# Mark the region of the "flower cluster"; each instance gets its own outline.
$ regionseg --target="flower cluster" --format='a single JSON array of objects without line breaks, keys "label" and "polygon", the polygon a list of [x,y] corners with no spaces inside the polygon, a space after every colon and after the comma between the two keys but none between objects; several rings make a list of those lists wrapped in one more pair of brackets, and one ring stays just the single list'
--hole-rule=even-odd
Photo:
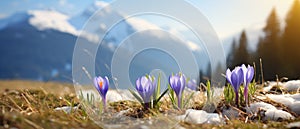
[{"label": "flower cluster", "polygon": [[243,94],[244,94],[245,103],[247,104],[248,102],[248,87],[253,78],[254,74],[254,68],[252,66],[248,65],[247,68],[243,63],[243,65],[236,67],[231,71],[229,70],[231,69],[227,69],[226,74],[226,78],[229,83],[230,83],[233,88],[235,95],[235,102],[238,107],[239,103],[239,90],[241,85],[243,84],[244,88]]},{"label": "flower cluster", "polygon": [[[155,77],[147,75],[140,77],[136,80],[135,87],[137,93],[131,90],[129,90],[132,94],[140,103],[144,105],[144,108],[152,108],[156,107],[160,104],[159,102],[162,97],[170,90],[170,93],[175,93],[177,102],[173,94],[172,97],[172,102],[175,106],[177,104],[178,109],[183,107],[182,100],[183,102],[183,92],[187,84],[187,87],[193,90],[197,90],[199,88],[198,87],[195,80],[187,80],[185,76],[181,73],[177,73],[177,74],[169,76],[169,89],[166,89],[161,95],[160,92],[160,75],[158,78],[158,82]],[[105,79],[99,76],[94,78],[94,85],[97,90],[102,98],[103,106],[106,106],[106,95],[108,90],[109,84],[109,80],[105,75]],[[191,94],[189,98],[191,98],[193,94]],[[186,105],[187,101],[186,103],[183,105]]]},{"label": "flower cluster", "polygon": [[[195,80],[186,79],[185,75],[181,73],[176,73],[178,74],[173,74],[169,76],[168,83],[169,81],[169,87],[160,95],[160,75],[157,79],[153,76],[147,75],[140,77],[136,80],[135,86],[136,92],[129,90],[132,94],[140,103],[144,105],[144,108],[153,108],[158,107],[161,98],[169,91],[169,96],[174,106],[176,105],[180,109],[184,107],[188,102],[183,103],[183,94],[185,87],[187,87],[193,90],[198,90],[199,86],[197,85]],[[228,87],[224,89],[225,100],[231,101],[231,99],[235,98],[235,102],[238,107],[240,99],[239,94],[241,93],[245,96],[241,101],[245,102],[247,106],[249,99],[249,93],[248,89],[250,84],[250,93],[251,96],[253,92],[253,85],[251,85],[251,82],[254,76],[254,68],[248,64],[247,68],[244,64],[233,69],[234,70],[227,69],[226,73],[226,77],[227,81],[231,84],[232,88]],[[99,76],[94,78],[94,85],[97,90],[102,98],[103,106],[107,105],[106,104],[106,96],[109,86],[109,80],[106,76],[103,78]],[[210,83],[207,83],[207,92],[208,100],[209,102],[212,95],[213,97],[213,92],[210,87]],[[189,98],[192,98],[193,94],[191,94]],[[242,86],[244,90],[240,87]],[[176,94],[176,99],[175,97]]]}]

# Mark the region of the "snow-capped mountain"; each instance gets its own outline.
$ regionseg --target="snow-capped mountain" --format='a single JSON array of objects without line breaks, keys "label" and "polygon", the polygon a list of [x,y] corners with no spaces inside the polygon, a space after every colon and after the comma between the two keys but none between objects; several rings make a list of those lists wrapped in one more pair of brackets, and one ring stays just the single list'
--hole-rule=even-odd
[{"label": "snow-capped mountain", "polygon": [[[52,10],[33,10],[24,12],[20,12],[0,20],[0,78],[12,79],[19,78],[23,79],[46,80],[56,80],[71,81],[71,68],[73,50],[78,34],[83,34],[87,44],[87,48],[91,48],[96,47],[95,41],[98,41],[98,34],[105,34],[106,27],[106,23],[100,23],[96,21],[91,23],[93,27],[86,32],[80,30],[84,27],[84,23],[100,8],[105,8],[102,12],[96,14],[98,18],[102,18],[107,22],[124,17],[123,15],[106,7],[107,3],[96,1],[94,3],[81,13],[73,17],[68,16],[59,12]],[[97,58],[96,62],[98,66],[97,71],[99,71],[103,74],[108,74],[111,72],[106,67],[111,65],[111,59],[116,46],[129,35],[137,31],[141,31],[149,29],[158,29],[159,27],[142,19],[135,18],[131,18],[123,21],[113,27],[105,36],[104,43],[101,47],[101,51],[97,53],[97,57],[103,55],[101,59]],[[146,55],[143,58],[149,57],[149,61],[145,62],[141,59],[133,64],[135,67],[138,74],[130,76],[136,77],[146,73],[148,69],[154,68],[154,66],[145,69],[144,66],[148,66],[150,62],[159,62],[164,65],[164,68],[177,69],[177,66],[171,67],[169,62],[174,60],[168,56],[157,56],[157,54],[162,52],[155,52],[153,53],[142,53]],[[174,46],[178,46],[174,40],[167,40],[168,38],[159,33],[148,33],[150,36],[140,36],[140,41],[149,41],[149,37],[155,41],[164,41],[168,44],[174,44]],[[194,51],[198,50],[193,42],[177,42],[181,44],[185,43]],[[197,58],[201,58],[202,64],[204,64],[203,68],[207,66],[205,55],[197,55]],[[130,46],[126,46],[126,51],[130,52]]]},{"label": "snow-capped mountain", "polygon": [[78,32],[68,21],[69,17],[68,16],[53,10],[28,10],[30,11],[23,12],[19,12],[7,18],[0,20],[0,30],[3,29],[10,27],[12,27],[23,22],[26,22],[36,28],[40,31],[51,29],[66,33],[69,33],[77,36]]},{"label": "snow-capped mountain", "polygon": [[[105,39],[108,43],[109,42],[116,44],[120,43],[125,38],[131,33],[145,29],[157,29],[159,28],[155,25],[150,23],[144,20],[136,18],[130,18],[118,23],[111,28],[107,28],[106,24],[107,25],[113,21],[120,19],[123,19],[124,17],[121,13],[111,9],[108,5],[108,3],[101,1],[94,1],[94,3],[81,13],[69,19],[70,24],[72,24],[77,30],[81,30],[86,26],[84,26],[86,23],[91,24],[89,25],[94,27],[86,29],[83,31],[88,31],[88,33],[98,34],[103,34],[106,36]],[[105,34],[107,29],[110,29],[108,33],[106,34]],[[89,19],[93,16],[98,18],[91,19]],[[99,20],[101,19],[106,19],[104,20]]]},{"label": "snow-capped mountain", "polygon": [[[70,19],[69,20],[70,23],[75,27],[77,28],[75,29],[81,29],[86,21],[94,14],[97,10],[102,9],[106,6],[108,5],[108,4],[102,1],[94,1],[94,3],[87,8],[81,13],[80,14],[75,16]],[[103,13],[99,14],[103,17],[105,15],[110,14],[113,12],[109,9],[104,9],[104,15]],[[111,17],[117,17],[115,16],[119,17],[120,15],[115,12],[114,11],[112,15],[116,15]],[[106,26],[102,24],[101,28]]]}]

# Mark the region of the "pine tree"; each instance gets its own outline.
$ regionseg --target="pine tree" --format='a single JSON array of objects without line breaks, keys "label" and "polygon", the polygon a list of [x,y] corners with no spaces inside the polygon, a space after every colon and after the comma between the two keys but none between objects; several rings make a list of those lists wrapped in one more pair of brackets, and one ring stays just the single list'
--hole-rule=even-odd
[{"label": "pine tree", "polygon": [[234,62],[234,57],[237,47],[236,41],[234,38],[231,45],[231,49],[227,57],[227,67],[231,69],[235,67],[233,63],[234,63],[233,60]]},{"label": "pine tree", "polygon": [[264,35],[265,33],[265,37],[261,38],[260,39],[258,44],[257,53],[257,58],[256,60],[257,62],[260,57],[263,61],[264,63],[264,75],[266,80],[274,79],[275,75],[279,73],[279,67],[283,67],[281,66],[280,65],[280,57],[281,51],[279,46],[280,36],[281,31],[280,28],[280,23],[278,19],[277,13],[275,8],[273,8],[268,18],[267,17],[266,25],[263,29]]},{"label": "pine tree", "polygon": [[299,0],[295,0],[290,10],[287,15],[286,20],[285,19],[286,24],[283,35],[283,39],[284,47],[283,45],[284,53],[284,63],[287,67],[286,72],[287,73],[291,76],[289,77],[297,78],[299,77],[300,69],[300,54],[299,50],[300,44],[300,19],[300,4]]},{"label": "pine tree", "polygon": [[247,48],[248,44],[247,37],[245,30],[243,30],[240,37],[239,42],[239,46],[238,46],[234,55],[233,64],[235,66],[243,64],[249,64],[249,60],[250,58],[249,53]]}]

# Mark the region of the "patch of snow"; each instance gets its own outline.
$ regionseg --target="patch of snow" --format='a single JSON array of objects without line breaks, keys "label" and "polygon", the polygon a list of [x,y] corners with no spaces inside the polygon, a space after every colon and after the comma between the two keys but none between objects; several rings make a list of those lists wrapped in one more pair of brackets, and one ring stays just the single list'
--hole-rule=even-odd
[{"label": "patch of snow", "polygon": [[130,25],[132,25],[133,28],[138,31],[151,30],[151,29],[156,30],[160,29],[158,26],[147,21],[139,18],[130,18],[126,20]]},{"label": "patch of snow", "polygon": [[275,110],[276,108],[276,107],[270,104],[263,102],[257,102],[255,103],[251,103],[248,109],[247,108],[247,113],[257,113],[261,108],[267,110]]},{"label": "patch of snow", "polygon": [[90,42],[92,43],[96,43],[97,44],[100,39],[98,35],[96,34],[91,33],[89,32],[81,31],[80,35],[77,36],[79,37],[80,36],[82,38],[86,39]]},{"label": "patch of snow", "polygon": [[126,100],[132,100],[132,101],[136,100],[134,96],[131,94],[129,90],[109,90],[106,97],[107,97],[107,102],[114,102]]},{"label": "patch of snow", "polygon": [[[134,101],[136,100],[134,96],[129,92],[131,91],[125,90],[108,90],[106,97],[107,103],[114,102],[122,101],[126,100],[130,100]],[[84,99],[88,99],[86,97],[87,95],[85,94],[89,94],[90,97],[92,93],[95,97],[95,99],[101,99],[100,95],[99,94],[96,89],[93,90],[82,90],[82,92]],[[80,92],[79,94],[81,94]]]},{"label": "patch of snow", "polygon": [[280,95],[270,94],[265,95],[272,100],[278,103],[281,103],[287,106],[293,105],[292,104],[294,101],[294,99],[289,96],[291,95],[286,94],[288,95]]},{"label": "patch of snow", "polygon": [[271,90],[272,88],[273,87],[277,85],[282,86],[283,86],[283,83],[274,81],[268,82],[268,85],[267,86],[263,88],[263,91],[267,92]]},{"label": "patch of snow", "polygon": [[107,9],[104,11],[109,12],[112,10],[108,7],[105,7],[109,5],[107,2],[101,1],[94,1],[94,3],[87,8],[84,13],[87,15],[91,15],[90,16],[97,11],[101,9],[105,9],[103,8]]},{"label": "patch of snow", "polygon": [[294,123],[288,123],[290,124],[286,125],[286,128],[294,128],[292,129],[300,128],[300,122],[292,122]]},{"label": "patch of snow", "polygon": [[300,101],[300,94],[295,94],[291,95],[292,98],[297,101]]},{"label": "patch of snow", "polygon": [[[96,13],[98,16],[99,17],[103,17],[101,18],[108,16],[114,17],[120,14],[115,14],[110,8],[106,2],[102,1],[94,1],[94,3],[89,6],[80,14],[69,19],[69,21],[75,28],[80,30],[87,21],[92,15]],[[102,26],[106,24],[100,23],[100,26],[103,30]],[[103,9],[102,12],[96,12],[101,9]]]},{"label": "patch of snow", "polygon": [[42,31],[48,29],[52,29],[67,33],[73,34],[74,35],[78,35],[78,31],[68,22],[69,17],[68,16],[52,10],[30,10],[32,11],[28,11],[28,14],[33,16],[29,19],[29,23],[34,26],[39,30]]},{"label": "patch of snow", "polygon": [[281,95],[267,94],[266,96],[272,100],[278,103],[284,104],[284,105],[288,107],[294,112],[298,114],[300,114],[300,94],[296,94],[292,95],[289,94]]},{"label": "patch of snow", "polygon": [[300,80],[292,80],[290,81],[289,81],[285,83],[284,83],[283,87],[288,91],[297,91],[300,87]]},{"label": "patch of snow", "polygon": [[268,109],[270,110],[266,110],[265,115],[265,119],[268,120],[272,120],[276,121],[281,119],[286,120],[294,119],[295,117],[293,116],[289,113],[285,111],[281,110],[273,109]]},{"label": "patch of snow", "polygon": [[180,116],[177,116],[177,119],[181,121],[184,121],[196,124],[210,123],[211,124],[220,124],[224,123],[224,120],[223,119],[219,114],[215,113],[207,113],[206,111],[200,110],[199,110],[190,109],[186,110],[185,114]]},{"label": "patch of snow", "polygon": [[78,109],[78,106],[73,107],[69,106],[64,106],[62,107],[58,107],[53,110],[58,111],[63,111],[67,113],[70,113],[73,109],[73,111]]},{"label": "patch of snow", "polygon": [[250,104],[250,106],[247,110],[247,113],[251,113],[255,114],[259,112],[260,111],[264,111],[264,115],[263,120],[272,120],[276,121],[282,119],[286,120],[293,119],[294,119],[294,116],[293,116],[289,113],[285,111],[281,110],[279,110],[274,106],[270,104],[263,102],[258,102]]},{"label": "patch of snow", "polygon": [[288,92],[291,92],[300,90],[300,80],[290,80],[292,81],[284,82],[285,83],[273,81],[268,83],[268,84],[265,88],[264,86],[264,91],[268,92],[269,91],[270,91],[272,87],[277,85],[282,86],[282,88],[286,89]]}]

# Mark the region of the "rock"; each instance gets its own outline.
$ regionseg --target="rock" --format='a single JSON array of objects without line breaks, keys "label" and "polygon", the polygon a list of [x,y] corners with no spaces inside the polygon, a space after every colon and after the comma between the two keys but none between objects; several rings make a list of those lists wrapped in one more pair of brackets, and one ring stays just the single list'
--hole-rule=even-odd
[{"label": "rock", "polygon": [[224,121],[222,117],[220,117],[220,115],[216,113],[208,113],[202,110],[199,110],[189,109],[187,110],[186,110],[185,114],[177,117],[178,120],[184,121],[196,124],[210,123],[213,124],[220,124],[224,123]]},{"label": "rock", "polygon": [[286,128],[300,128],[300,122],[294,122],[292,123],[288,123],[290,124],[286,125]]},{"label": "rock", "polygon": [[239,115],[239,111],[236,110],[236,109],[229,107],[228,109],[224,109],[222,110],[222,114],[230,119],[234,119],[238,117]]}]

